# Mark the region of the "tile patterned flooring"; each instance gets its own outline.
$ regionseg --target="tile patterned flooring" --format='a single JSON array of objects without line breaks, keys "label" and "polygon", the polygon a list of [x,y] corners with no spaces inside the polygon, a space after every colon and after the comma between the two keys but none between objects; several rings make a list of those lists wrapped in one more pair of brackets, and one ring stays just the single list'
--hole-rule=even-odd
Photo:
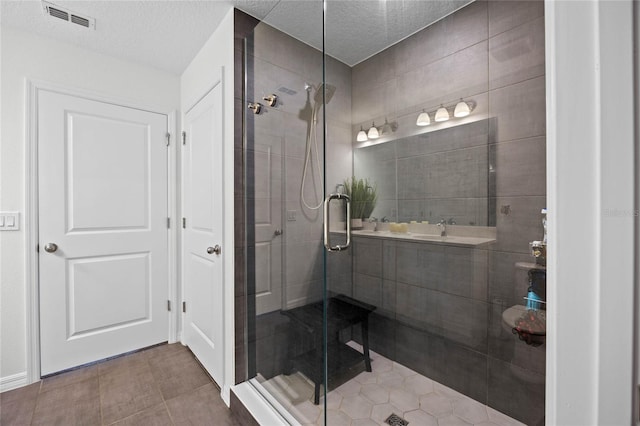
[{"label": "tile patterned flooring", "polygon": [[[371,352],[372,372],[364,372],[327,394],[327,425],[334,426],[389,426],[384,422],[393,412],[408,421],[410,426],[523,426],[523,424],[493,409],[413,371],[374,352]],[[289,376],[280,375],[261,383],[302,425],[324,425],[324,418],[322,412],[324,401],[318,406],[313,404],[313,384],[301,374],[297,373]],[[350,341],[351,346],[361,351],[360,345]]]},{"label": "tile patterned flooring", "polygon": [[0,394],[0,426],[25,425],[116,425],[121,426],[158,425],[206,425],[227,426],[241,424],[220,398],[220,392],[187,348],[179,344],[159,346],[48,378],[28,386]]}]

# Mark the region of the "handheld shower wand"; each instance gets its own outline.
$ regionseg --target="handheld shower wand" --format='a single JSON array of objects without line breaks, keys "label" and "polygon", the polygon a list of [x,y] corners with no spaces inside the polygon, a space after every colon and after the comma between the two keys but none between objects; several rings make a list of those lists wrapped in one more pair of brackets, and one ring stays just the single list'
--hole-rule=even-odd
[{"label": "handheld shower wand", "polygon": [[[309,205],[305,199],[305,184],[311,160],[312,152],[312,142],[314,146],[317,172],[321,183],[323,180],[322,169],[320,164],[320,160],[317,137],[317,114],[324,101],[324,105],[328,104],[336,90],[335,86],[323,83],[317,87],[314,97],[314,103],[311,112],[311,122],[307,134],[304,165],[303,170],[300,193],[300,198],[304,206],[311,210],[317,210],[323,205],[323,197],[321,196],[317,205]],[[308,93],[315,87],[307,83],[305,87]],[[311,173],[313,173],[313,166],[311,166]]]}]

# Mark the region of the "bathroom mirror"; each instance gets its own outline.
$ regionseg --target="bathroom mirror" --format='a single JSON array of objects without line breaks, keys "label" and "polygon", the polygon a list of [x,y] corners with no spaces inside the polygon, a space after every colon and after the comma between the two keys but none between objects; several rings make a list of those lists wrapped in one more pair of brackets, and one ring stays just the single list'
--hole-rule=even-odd
[{"label": "bathroom mirror", "polygon": [[495,181],[492,177],[494,171],[490,138],[490,118],[414,135],[354,149],[354,174],[358,177],[367,178],[378,187],[378,201],[371,217],[395,222],[428,221],[436,224],[443,219],[450,224],[473,226],[495,226]]}]

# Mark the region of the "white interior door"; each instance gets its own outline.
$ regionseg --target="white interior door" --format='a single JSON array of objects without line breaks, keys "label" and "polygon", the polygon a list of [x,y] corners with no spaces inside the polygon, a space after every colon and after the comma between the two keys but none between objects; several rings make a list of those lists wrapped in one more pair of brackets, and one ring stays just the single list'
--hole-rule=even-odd
[{"label": "white interior door", "polygon": [[283,142],[281,137],[260,135],[260,143],[256,142],[253,153],[255,174],[254,179],[255,231],[256,281],[256,310],[258,315],[278,310],[282,308],[282,289],[283,285],[282,264],[282,166],[283,160],[281,151]]},{"label": "white interior door", "polygon": [[39,232],[41,373],[44,375],[165,341],[168,336],[168,248],[167,149],[166,144],[167,116],[117,105],[41,90],[38,96]]},{"label": "white interior door", "polygon": [[184,126],[186,134],[183,149],[183,193],[184,211],[183,284],[185,307],[183,339],[217,384],[223,384],[223,272],[222,259],[226,250],[233,249],[222,247],[223,216],[222,147],[223,137],[222,84],[219,80],[214,88],[186,114]]}]

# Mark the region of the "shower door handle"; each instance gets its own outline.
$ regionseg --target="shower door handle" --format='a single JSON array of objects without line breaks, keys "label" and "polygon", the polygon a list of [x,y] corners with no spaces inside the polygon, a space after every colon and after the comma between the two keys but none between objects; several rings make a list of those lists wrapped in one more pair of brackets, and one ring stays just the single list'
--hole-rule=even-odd
[{"label": "shower door handle", "polygon": [[[345,194],[333,193],[328,196],[324,201],[324,243],[326,250],[332,252],[345,250],[350,246],[351,238],[351,223],[350,218],[351,204],[351,200],[349,196]],[[335,199],[342,200],[346,200],[346,244],[333,246],[331,245],[329,228],[330,220],[330,202]]]}]

